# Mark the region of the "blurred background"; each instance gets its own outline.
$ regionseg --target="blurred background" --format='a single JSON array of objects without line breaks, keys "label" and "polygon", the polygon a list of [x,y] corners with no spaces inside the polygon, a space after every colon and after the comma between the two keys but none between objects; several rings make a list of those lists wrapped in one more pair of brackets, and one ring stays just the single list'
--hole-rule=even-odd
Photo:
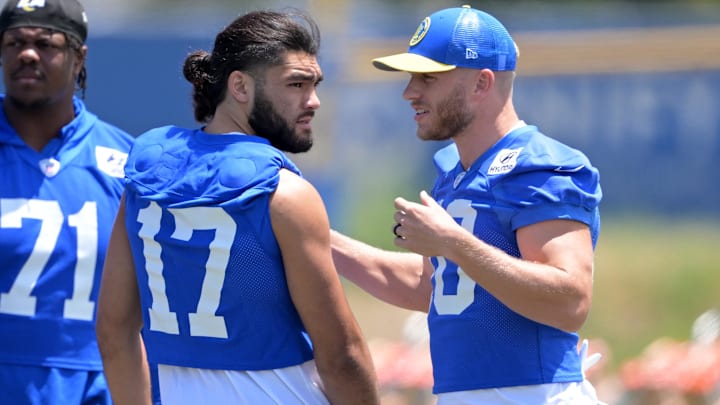
[{"label": "blurred background", "polygon": [[[584,151],[601,171],[603,228],[597,248],[593,309],[580,337],[590,339],[591,349],[603,353],[603,359],[588,373],[605,401],[612,404],[720,404],[720,353],[718,342],[720,295],[720,47],[720,1],[537,1],[309,0],[305,1],[179,0],[84,0],[90,21],[87,106],[99,116],[135,134],[162,124],[194,126],[189,86],[180,72],[187,53],[197,49],[211,50],[215,34],[236,16],[252,9],[294,7],[310,11],[321,26],[323,43],[320,59],[326,77],[319,89],[322,107],[315,120],[316,146],[310,153],[293,157],[324,196],[333,227],[366,241],[392,249],[392,199],[398,195],[416,201],[419,190],[431,188],[435,173],[430,159],[441,143],[422,143],[416,138],[412,111],[401,96],[408,74],[376,71],[370,64],[370,58],[403,51],[421,19],[441,8],[468,4],[496,15],[512,33],[520,49],[515,98],[520,117],[549,135]],[[435,403],[430,395],[424,318],[374,300],[347,282],[348,296],[373,347],[387,404]]]}]

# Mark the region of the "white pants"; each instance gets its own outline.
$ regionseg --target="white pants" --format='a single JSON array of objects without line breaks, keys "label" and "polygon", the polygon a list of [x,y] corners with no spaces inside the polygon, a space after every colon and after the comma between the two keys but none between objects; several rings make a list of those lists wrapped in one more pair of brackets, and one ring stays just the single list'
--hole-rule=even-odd
[{"label": "white pants", "polygon": [[272,404],[289,405],[330,405],[320,388],[319,379],[314,361],[311,360],[301,365],[279,369],[256,371],[211,370],[162,365],[157,366],[161,400],[163,404],[176,405],[231,404],[242,405]]},{"label": "white pants", "polygon": [[438,395],[437,405],[570,405],[599,405],[603,403],[598,400],[595,389],[589,381],[585,380],[583,382],[567,383],[558,383],[477,390],[443,393]]}]

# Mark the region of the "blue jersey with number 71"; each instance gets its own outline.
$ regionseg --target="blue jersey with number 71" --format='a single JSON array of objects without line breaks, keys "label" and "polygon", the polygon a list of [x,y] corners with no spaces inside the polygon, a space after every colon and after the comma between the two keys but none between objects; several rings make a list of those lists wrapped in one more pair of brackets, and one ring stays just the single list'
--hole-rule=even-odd
[{"label": "blue jersey with number 71", "polygon": [[97,297],[106,247],[123,188],[123,167],[133,138],[128,134],[100,120],[88,111],[79,99],[74,99],[76,116],[40,153],[26,145],[8,122],[4,114],[0,113],[0,363],[68,368],[86,370],[101,370],[102,366],[96,342],[94,323]]}]

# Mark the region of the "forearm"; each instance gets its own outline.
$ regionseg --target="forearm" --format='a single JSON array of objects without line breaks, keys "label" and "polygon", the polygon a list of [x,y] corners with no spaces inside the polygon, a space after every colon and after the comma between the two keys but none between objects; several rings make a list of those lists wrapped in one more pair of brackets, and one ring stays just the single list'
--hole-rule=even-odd
[{"label": "forearm", "polygon": [[358,344],[349,354],[334,356],[326,362],[321,358],[315,360],[323,386],[324,391],[331,404],[364,405],[372,405],[379,404],[379,396],[374,368],[371,357],[365,345]]},{"label": "forearm", "polygon": [[140,334],[128,337],[122,342],[118,341],[120,334],[114,335],[115,342],[113,343],[107,339],[99,339],[101,353],[104,367],[104,371],[112,396],[115,405],[151,405],[151,394],[149,370],[147,362],[143,343]]},{"label": "forearm", "polygon": [[429,307],[430,287],[429,275],[423,272],[423,257],[414,253],[389,251],[377,248],[346,236],[335,231],[331,231],[332,249],[333,257],[338,273],[375,297],[387,303],[407,309],[427,312]]}]

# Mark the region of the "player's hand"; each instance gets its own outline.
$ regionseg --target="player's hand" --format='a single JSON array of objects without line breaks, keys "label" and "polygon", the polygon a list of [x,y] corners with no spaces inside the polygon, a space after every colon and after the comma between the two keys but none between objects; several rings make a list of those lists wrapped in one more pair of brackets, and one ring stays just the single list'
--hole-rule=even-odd
[{"label": "player's hand", "polygon": [[453,236],[461,227],[435,200],[423,190],[420,194],[420,203],[411,202],[401,197],[396,198],[394,203],[396,210],[394,217],[397,225],[393,229],[396,236],[394,245],[428,257],[433,256],[442,256],[446,244],[453,240]]}]

